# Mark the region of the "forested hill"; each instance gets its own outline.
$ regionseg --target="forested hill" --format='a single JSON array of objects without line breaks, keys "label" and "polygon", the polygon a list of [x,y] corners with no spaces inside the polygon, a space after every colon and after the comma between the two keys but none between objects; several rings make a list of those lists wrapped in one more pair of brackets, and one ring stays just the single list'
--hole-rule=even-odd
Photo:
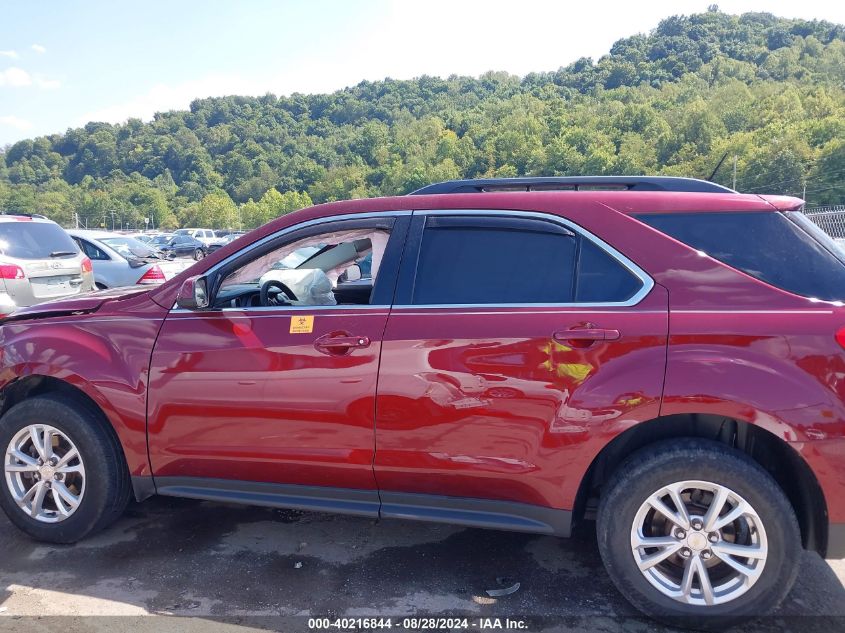
[{"label": "forested hill", "polygon": [[707,177],[725,152],[729,155],[714,180],[731,186],[736,155],[736,185],[741,191],[799,194],[806,187],[808,204],[845,203],[845,27],[821,21],[788,20],[761,13],[732,16],[713,8],[704,14],[664,19],[652,33],[619,40],[598,62],[584,58],[554,72],[534,73],[522,78],[492,71],[484,76],[372,81],[330,94],[198,99],[187,110],[159,113],[150,123],[132,119],[121,126],[95,122],[62,134],[22,141],[6,148],[0,167],[0,209],[44,213],[69,226],[76,211],[89,226],[110,225],[112,209],[120,220],[142,226],[144,217],[153,217],[156,226],[192,225],[253,226],[312,201],[403,193],[430,182],[458,177],[645,173]]}]

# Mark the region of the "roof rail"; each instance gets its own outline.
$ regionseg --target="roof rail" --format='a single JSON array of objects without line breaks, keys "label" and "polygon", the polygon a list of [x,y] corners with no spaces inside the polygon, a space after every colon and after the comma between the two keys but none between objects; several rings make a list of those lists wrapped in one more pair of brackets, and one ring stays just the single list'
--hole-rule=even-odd
[{"label": "roof rail", "polygon": [[1,211],[0,215],[7,216],[17,216],[33,218],[40,219],[48,219],[45,215],[33,213],[25,212]]},{"label": "roof rail", "polygon": [[622,189],[630,191],[696,192],[701,193],[737,193],[731,189],[712,182],[691,178],[656,176],[568,176],[566,177],[530,177],[454,180],[431,184],[414,191],[410,195],[470,193],[509,191],[578,190],[587,189]]}]

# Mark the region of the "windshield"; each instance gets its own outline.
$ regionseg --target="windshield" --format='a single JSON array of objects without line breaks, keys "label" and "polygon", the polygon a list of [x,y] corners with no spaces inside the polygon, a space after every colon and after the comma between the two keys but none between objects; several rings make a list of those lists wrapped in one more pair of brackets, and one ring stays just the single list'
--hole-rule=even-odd
[{"label": "windshield", "polygon": [[153,239],[151,243],[154,245],[164,245],[168,244],[171,240],[173,236],[158,236]]},{"label": "windshield", "polygon": [[273,269],[294,269],[321,250],[325,248],[326,244],[302,247],[289,254],[273,265]]},{"label": "windshield", "polygon": [[0,253],[9,257],[23,259],[46,259],[51,257],[68,257],[77,255],[79,251],[75,243],[61,227],[54,223],[25,221],[15,221],[11,222],[0,222]]},{"label": "windshield", "polygon": [[149,258],[153,258],[157,256],[155,251],[142,242],[134,238],[128,237],[106,237],[99,240],[114,250],[123,257],[128,259]]}]

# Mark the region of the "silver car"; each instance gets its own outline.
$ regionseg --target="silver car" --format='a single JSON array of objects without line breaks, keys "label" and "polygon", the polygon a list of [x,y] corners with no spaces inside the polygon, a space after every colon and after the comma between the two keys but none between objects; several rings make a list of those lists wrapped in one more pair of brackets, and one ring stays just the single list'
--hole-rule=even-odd
[{"label": "silver car", "polygon": [[65,231],[58,224],[38,215],[14,214],[0,214],[0,316],[5,316],[19,307],[29,306],[43,301],[76,295],[93,289],[94,283],[91,263]]},{"label": "silver car", "polygon": [[130,236],[103,231],[70,229],[68,232],[82,250],[92,261],[96,286],[101,289],[134,285],[158,284],[172,278],[194,262],[184,260],[168,260],[158,250]]}]

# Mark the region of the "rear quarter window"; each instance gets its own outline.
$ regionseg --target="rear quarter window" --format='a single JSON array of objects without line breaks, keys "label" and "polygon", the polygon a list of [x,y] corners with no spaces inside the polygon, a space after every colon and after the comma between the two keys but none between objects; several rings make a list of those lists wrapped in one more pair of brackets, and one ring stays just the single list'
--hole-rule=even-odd
[{"label": "rear quarter window", "polygon": [[79,250],[72,238],[57,224],[46,222],[24,221],[12,221],[10,222],[0,222],[0,254],[17,259],[49,259],[53,253],[69,253],[78,254]]},{"label": "rear quarter window", "polygon": [[797,295],[831,301],[845,299],[845,254],[830,239],[826,240],[804,228],[804,216],[798,212],[711,212],[701,213],[641,214],[639,220],[679,241],[759,280]]}]

